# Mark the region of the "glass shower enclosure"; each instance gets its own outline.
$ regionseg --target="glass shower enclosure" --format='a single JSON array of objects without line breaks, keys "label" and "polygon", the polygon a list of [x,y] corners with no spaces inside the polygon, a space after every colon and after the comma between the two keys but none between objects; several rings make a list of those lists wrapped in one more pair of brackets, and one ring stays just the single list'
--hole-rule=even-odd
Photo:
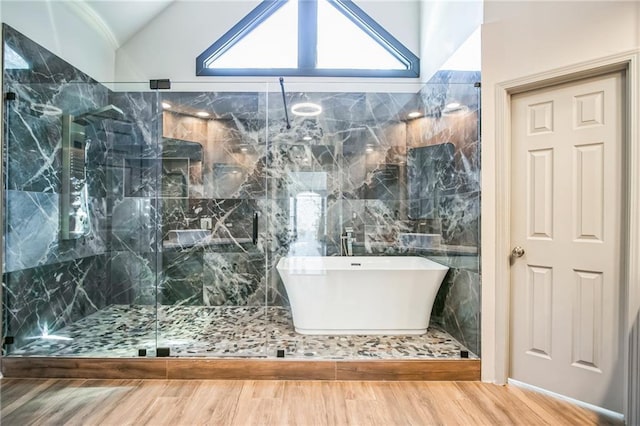
[{"label": "glass shower enclosure", "polygon": [[[285,83],[284,99],[277,80],[249,83],[172,82],[171,90],[151,90],[148,83],[99,83],[5,25],[3,38],[13,53],[28,59],[28,69],[4,56],[3,197],[4,252],[2,304],[3,356],[135,357],[144,356],[343,358],[403,356],[401,337],[386,343],[389,350],[377,346],[366,335],[321,339],[295,334],[287,294],[275,266],[283,256],[341,256],[346,228],[353,232],[352,254],[372,256],[425,256],[451,267],[436,300],[431,320],[436,334],[412,343],[418,357],[447,352],[428,345],[451,338],[472,353],[479,354],[479,154],[477,73],[443,73],[428,84]],[[319,105],[318,115],[293,115],[291,107],[302,103]]]}]

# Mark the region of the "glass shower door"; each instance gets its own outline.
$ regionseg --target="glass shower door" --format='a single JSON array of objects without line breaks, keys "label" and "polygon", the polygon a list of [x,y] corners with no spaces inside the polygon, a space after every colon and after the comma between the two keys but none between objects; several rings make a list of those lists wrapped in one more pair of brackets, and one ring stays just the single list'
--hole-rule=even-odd
[{"label": "glass shower door", "polygon": [[174,356],[237,357],[266,357],[266,289],[264,245],[266,160],[264,90],[246,91],[246,85],[227,83],[203,88],[203,84],[173,83],[171,92],[161,92],[159,118],[161,123],[160,187],[159,202],[160,210],[161,272],[158,299],[158,346]]},{"label": "glass shower door", "polygon": [[[33,75],[5,70],[4,93],[12,93],[5,104],[4,125],[4,214],[3,329],[5,355],[128,357],[138,356],[138,348],[155,349],[155,224],[153,192],[142,198],[134,192],[132,165],[128,160],[133,151],[138,159],[154,151],[153,120],[137,122],[134,118],[131,99],[116,94],[105,85],[92,81],[80,82],[39,83]],[[5,34],[6,41],[19,50],[18,36]],[[144,173],[147,188],[155,185],[153,174]],[[139,92],[142,86],[130,84],[123,90]],[[54,57],[46,61],[46,68],[58,66]],[[35,73],[41,67],[35,59],[31,64]]]}]

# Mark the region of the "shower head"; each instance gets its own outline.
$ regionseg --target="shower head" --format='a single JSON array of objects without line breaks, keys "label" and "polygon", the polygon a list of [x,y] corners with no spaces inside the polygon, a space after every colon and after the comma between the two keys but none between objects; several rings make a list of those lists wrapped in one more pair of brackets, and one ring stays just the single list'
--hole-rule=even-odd
[{"label": "shower head", "polygon": [[85,126],[99,121],[107,119],[114,120],[123,121],[125,115],[123,111],[117,107],[111,104],[107,105],[107,106],[79,115],[74,118],[74,122]]}]

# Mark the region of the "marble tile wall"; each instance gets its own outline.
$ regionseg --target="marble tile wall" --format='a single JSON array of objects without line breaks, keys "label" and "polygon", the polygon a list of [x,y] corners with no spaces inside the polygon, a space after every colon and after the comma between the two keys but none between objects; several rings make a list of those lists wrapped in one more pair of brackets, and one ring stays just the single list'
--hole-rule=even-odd
[{"label": "marble tile wall", "polygon": [[18,348],[48,334],[55,335],[56,331],[102,309],[111,303],[107,266],[108,254],[101,254],[5,273],[3,278],[4,308],[4,318],[5,336],[14,336],[14,344],[9,348]]},{"label": "marble tile wall", "polygon": [[442,71],[437,73],[421,92],[421,103],[426,115],[409,123],[407,127],[407,136],[409,179],[409,216],[416,218],[418,232],[440,234],[441,247],[409,247],[407,253],[423,254],[451,268],[438,294],[431,318],[476,354],[480,354],[480,302],[481,286],[479,262],[480,232],[480,158],[479,119],[479,89],[473,84],[480,81],[480,72],[462,72]]},{"label": "marble tile wall", "polygon": [[6,56],[3,80],[3,93],[14,93],[15,99],[6,99],[4,118],[4,189],[5,217],[3,286],[5,335],[14,336],[17,345],[46,331],[51,332],[105,306],[108,302],[106,258],[108,237],[106,230],[107,213],[106,186],[101,161],[105,149],[104,126],[98,124],[85,126],[86,139],[92,140],[87,149],[92,160],[87,163],[88,209],[92,225],[90,234],[78,239],[62,241],[59,237],[59,213],[61,186],[61,165],[60,148],[63,115],[80,115],[108,104],[108,90],[72,66],[31,41],[10,27],[2,25]]},{"label": "marble tile wall", "polygon": [[152,92],[138,91],[110,92],[109,102],[121,109],[126,117],[125,121],[112,123],[113,131],[109,133],[109,151],[107,155],[108,196],[110,260],[109,264],[110,284],[114,303],[152,305],[157,304],[157,293],[161,279],[159,275],[161,258],[158,245],[161,240],[161,222],[162,198],[158,198],[162,191],[162,183],[159,177],[162,172],[162,155],[159,141],[160,127],[158,95]]},{"label": "marble tile wall", "polygon": [[[162,115],[164,137],[202,144],[202,179],[190,176],[197,184],[189,186],[189,200],[164,199],[163,232],[165,240],[170,229],[201,228],[202,218],[212,218],[214,239],[231,238],[232,245],[206,244],[193,248],[181,246],[178,254],[163,253],[166,303],[247,304],[251,301],[287,306],[287,297],[274,266],[285,255],[340,255],[340,238],[346,226],[355,230],[354,254],[436,256],[451,268],[439,295],[433,319],[479,354],[479,193],[478,89],[472,84],[479,80],[479,73],[439,73],[418,95],[391,93],[287,93],[288,105],[298,102],[315,102],[323,106],[323,113],[317,118],[290,116],[291,128],[286,128],[280,94],[166,93],[162,98],[175,107]],[[206,276],[207,258],[226,266],[218,269],[218,282],[231,284],[218,292],[218,297],[205,297],[211,286]],[[418,246],[402,242],[402,234],[439,234],[438,245]],[[246,243],[254,210],[260,212],[260,240],[257,248]],[[405,119],[409,108],[421,110],[425,116],[414,120]],[[266,282],[263,268],[251,268],[252,252],[266,267]],[[217,119],[200,119],[193,116],[197,110],[205,110]],[[445,107],[457,100],[463,107],[450,111]],[[183,176],[191,174],[184,165]]]},{"label": "marble tile wall", "polygon": [[[160,238],[157,196],[161,163],[157,94],[141,91],[113,92],[9,27],[3,26],[5,42],[30,65],[25,69],[12,68],[10,60],[4,75],[4,91],[16,93],[16,101],[7,101],[4,122],[7,136],[5,140],[5,216],[4,287],[7,294],[5,316],[13,314],[16,319],[6,322],[12,327],[4,331],[19,341],[29,334],[37,334],[46,318],[59,316],[58,320],[48,323],[49,331],[112,303],[137,304],[156,304],[158,252],[156,243]],[[59,212],[60,208],[62,115],[78,116],[107,106],[112,105],[124,112],[108,119],[93,120],[83,128],[87,145],[87,185],[91,220],[90,233],[81,239],[65,240],[59,237]],[[65,273],[52,273],[47,288],[32,277],[45,277],[45,271],[58,271]],[[28,295],[31,300],[13,298]]]},{"label": "marble tile wall", "polygon": [[[60,276],[70,288],[85,288],[86,267],[103,287],[86,295],[92,310],[108,304],[146,304],[232,306],[288,305],[286,294],[274,266],[285,255],[340,255],[341,236],[347,226],[354,229],[354,254],[435,256],[452,268],[438,296],[433,319],[472,350],[479,352],[479,179],[478,92],[471,83],[480,80],[477,73],[440,73],[418,93],[287,92],[288,105],[301,101],[321,103],[324,112],[318,117],[290,116],[291,128],[286,127],[280,93],[178,92],[155,93],[137,90],[111,92],[7,27],[4,36],[35,63],[47,64],[37,75],[44,81],[28,81],[26,70],[6,70],[4,89],[18,93],[18,101],[9,106],[4,125],[10,130],[6,172],[7,225],[5,267],[5,287],[17,294],[30,287],[23,277],[40,275],[38,268],[62,268],[68,272]],[[110,103],[124,112],[124,120],[107,120],[86,130],[92,139],[89,190],[94,228],[89,238],[68,242],[57,240],[59,192],[59,120],[48,114],[33,114],[32,104],[53,105],[75,115]],[[407,234],[415,234],[439,234],[438,243],[420,246],[406,241]],[[206,237],[190,241],[179,240],[175,231],[192,230],[194,236],[204,227]],[[258,213],[259,240],[252,244],[253,213]],[[408,121],[406,114],[417,107],[424,117]],[[464,108],[446,110],[454,100]],[[83,308],[65,308],[67,313],[84,312]],[[195,114],[203,110],[212,114],[206,119]],[[161,112],[161,100],[172,106]],[[27,334],[29,326],[17,326]]]}]

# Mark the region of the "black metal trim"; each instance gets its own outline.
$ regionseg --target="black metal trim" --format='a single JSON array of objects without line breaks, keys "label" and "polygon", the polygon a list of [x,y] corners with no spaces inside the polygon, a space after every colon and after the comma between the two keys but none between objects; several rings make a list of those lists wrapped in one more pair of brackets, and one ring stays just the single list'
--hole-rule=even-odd
[{"label": "black metal trim", "polygon": [[257,212],[254,212],[253,221],[252,237],[252,241],[254,245],[257,245],[258,235],[258,217],[259,217]]},{"label": "black metal trim", "polygon": [[170,355],[170,348],[166,347],[157,347],[156,350],[156,357],[169,357]]},{"label": "black metal trim", "polygon": [[279,79],[283,101],[284,110],[286,122],[286,128],[290,130],[291,127],[288,114],[288,109],[286,99],[284,84],[284,79],[285,78],[281,77]]},{"label": "black metal trim", "polygon": [[167,89],[171,89],[171,84],[170,79],[151,79],[153,80],[149,80],[151,90]]}]

